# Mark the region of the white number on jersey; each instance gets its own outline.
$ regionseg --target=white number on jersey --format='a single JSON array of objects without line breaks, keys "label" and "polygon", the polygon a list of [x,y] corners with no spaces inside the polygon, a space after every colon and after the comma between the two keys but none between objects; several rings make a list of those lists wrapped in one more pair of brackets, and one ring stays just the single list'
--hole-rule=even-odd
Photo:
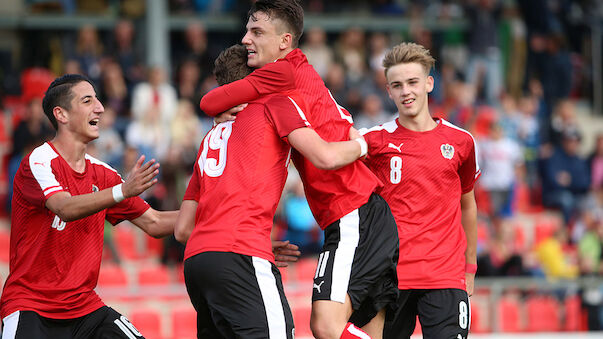
[{"label": "white number on jersey", "polygon": [[401,174],[402,160],[399,156],[395,156],[390,159],[390,180],[392,184],[396,184],[400,183],[401,179]]},{"label": "white number on jersey", "polygon": [[[217,177],[223,174],[226,165],[227,153],[227,144],[232,131],[232,127],[233,121],[228,121],[219,124],[208,133],[204,140],[203,150],[199,160],[199,166],[201,170],[201,174],[205,173],[207,175],[211,177]],[[217,159],[208,157],[208,152],[210,149],[219,151]]]}]

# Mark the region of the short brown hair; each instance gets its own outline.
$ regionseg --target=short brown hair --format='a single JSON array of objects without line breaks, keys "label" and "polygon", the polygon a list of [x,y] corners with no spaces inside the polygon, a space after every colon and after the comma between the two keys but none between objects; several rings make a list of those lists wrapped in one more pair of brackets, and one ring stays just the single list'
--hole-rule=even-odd
[{"label": "short brown hair", "polygon": [[292,36],[292,47],[296,48],[303,32],[303,27],[304,13],[303,9],[297,0],[257,0],[252,6],[248,13],[248,18],[254,18],[254,14],[257,12],[262,12],[272,19],[278,19],[284,22],[287,26],[287,30]]},{"label": "short brown hair", "polygon": [[214,65],[214,74],[219,85],[224,85],[243,78],[252,72],[254,70],[247,65],[247,51],[245,46],[241,45],[233,45],[220,53],[220,54],[216,59]]},{"label": "short brown hair", "polygon": [[385,74],[393,66],[404,63],[416,63],[421,64],[427,73],[428,74],[435,63],[435,59],[431,55],[428,49],[427,49],[421,45],[414,43],[408,43],[404,42],[396,46],[386,53],[382,64],[385,69]]}]

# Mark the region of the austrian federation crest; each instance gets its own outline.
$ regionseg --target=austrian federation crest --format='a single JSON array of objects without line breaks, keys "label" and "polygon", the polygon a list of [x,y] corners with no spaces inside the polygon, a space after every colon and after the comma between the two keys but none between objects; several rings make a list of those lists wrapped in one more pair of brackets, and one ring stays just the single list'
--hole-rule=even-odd
[{"label": "austrian federation crest", "polygon": [[454,148],[452,145],[446,144],[442,144],[440,148],[441,152],[443,157],[450,160],[451,159],[453,158],[454,154]]}]

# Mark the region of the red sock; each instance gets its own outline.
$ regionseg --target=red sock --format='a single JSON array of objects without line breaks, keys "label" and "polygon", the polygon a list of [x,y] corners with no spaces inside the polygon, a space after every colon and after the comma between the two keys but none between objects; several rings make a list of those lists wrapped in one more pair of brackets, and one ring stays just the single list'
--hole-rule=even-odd
[{"label": "red sock", "polygon": [[349,321],[346,325],[344,330],[340,337],[340,339],[371,339],[371,338],[367,333],[360,329],[350,322]]}]

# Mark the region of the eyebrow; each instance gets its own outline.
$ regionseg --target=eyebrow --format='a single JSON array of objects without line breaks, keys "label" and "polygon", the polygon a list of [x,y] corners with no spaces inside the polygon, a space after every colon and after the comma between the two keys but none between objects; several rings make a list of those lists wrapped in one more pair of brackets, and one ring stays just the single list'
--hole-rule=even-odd
[{"label": "eyebrow", "polygon": [[85,95],[81,97],[80,100],[81,101],[86,100],[84,99],[96,97],[97,96],[93,95],[95,96],[91,95]]}]

